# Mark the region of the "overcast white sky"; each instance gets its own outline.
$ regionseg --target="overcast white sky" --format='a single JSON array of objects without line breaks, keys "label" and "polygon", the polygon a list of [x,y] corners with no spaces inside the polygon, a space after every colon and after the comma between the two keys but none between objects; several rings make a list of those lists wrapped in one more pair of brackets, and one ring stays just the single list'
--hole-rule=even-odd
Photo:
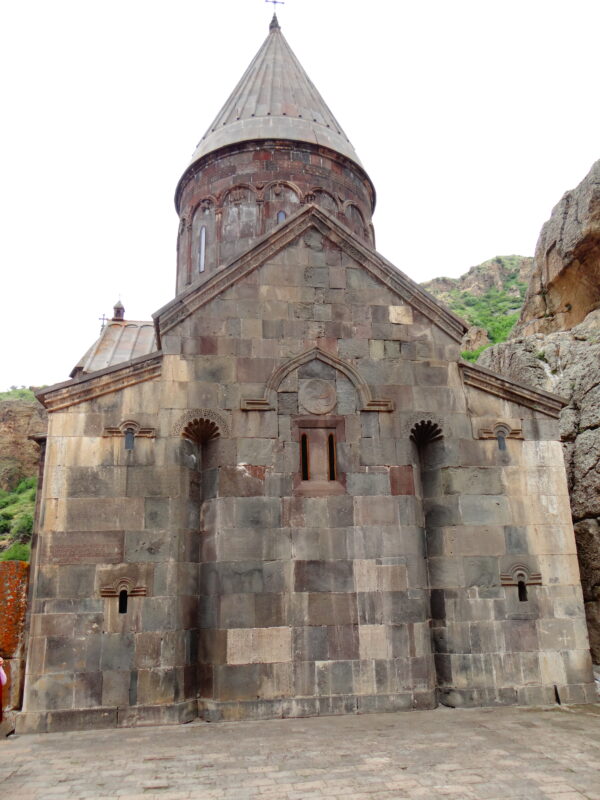
[{"label": "overcast white sky", "polygon": [[[3,0],[0,47],[3,123],[0,127],[1,391],[11,385],[52,383],[62,380],[100,332],[98,319],[120,296],[129,319],[146,319],[174,295],[176,224],[173,191],[197,143],[266,36],[272,8],[262,0],[17,0]],[[532,255],[539,230],[564,191],[577,185],[600,154],[598,38],[600,10],[599,0],[426,0],[288,0],[277,12],[285,36],[352,141],[377,190],[376,232],[379,251],[418,282],[440,275],[459,276],[471,266],[499,254]]]}]

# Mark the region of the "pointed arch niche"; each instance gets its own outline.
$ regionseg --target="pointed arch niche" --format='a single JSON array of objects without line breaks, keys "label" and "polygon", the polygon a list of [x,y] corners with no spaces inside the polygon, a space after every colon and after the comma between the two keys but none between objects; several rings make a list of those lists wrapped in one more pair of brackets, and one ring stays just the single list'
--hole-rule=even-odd
[{"label": "pointed arch niche", "polygon": [[348,378],[356,389],[360,402],[360,411],[392,412],[394,408],[393,400],[374,398],[369,386],[361,375],[351,364],[324,350],[317,346],[306,351],[288,360],[274,371],[265,385],[265,389],[262,397],[250,398],[241,398],[241,409],[248,411],[272,410],[277,408],[276,396],[278,388],[287,376],[295,369],[313,360],[318,360],[336,369]]}]

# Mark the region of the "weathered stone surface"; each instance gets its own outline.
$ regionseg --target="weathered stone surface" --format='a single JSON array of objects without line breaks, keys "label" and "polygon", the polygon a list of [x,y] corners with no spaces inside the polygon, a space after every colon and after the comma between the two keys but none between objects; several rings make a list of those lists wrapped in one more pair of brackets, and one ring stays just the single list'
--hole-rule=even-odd
[{"label": "weathered stone surface", "polygon": [[588,313],[600,306],[600,161],[597,161],[582,182],[574,190],[566,192],[543,227],[537,244],[533,273],[519,322],[513,335],[530,335],[536,333],[547,333],[570,329],[585,319]]}]

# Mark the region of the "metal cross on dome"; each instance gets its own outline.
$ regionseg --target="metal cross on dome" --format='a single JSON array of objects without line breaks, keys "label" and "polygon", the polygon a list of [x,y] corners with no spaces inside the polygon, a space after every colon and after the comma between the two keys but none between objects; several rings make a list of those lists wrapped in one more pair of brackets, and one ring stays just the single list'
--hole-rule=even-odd
[{"label": "metal cross on dome", "polygon": [[265,2],[273,4],[274,8],[274,12],[276,9],[276,5],[281,5],[285,4],[285,1],[283,0],[265,0]]}]

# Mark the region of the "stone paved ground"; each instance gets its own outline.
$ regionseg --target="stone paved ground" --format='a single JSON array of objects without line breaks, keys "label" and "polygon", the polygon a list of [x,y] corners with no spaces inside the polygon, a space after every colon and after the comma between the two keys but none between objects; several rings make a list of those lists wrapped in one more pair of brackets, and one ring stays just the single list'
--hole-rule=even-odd
[{"label": "stone paved ground", "polygon": [[330,798],[345,800],[400,800],[404,798],[444,798],[486,800],[516,798],[531,800],[600,800],[600,705],[576,708],[439,710],[424,712],[217,724],[195,723],[185,726],[127,729],[13,737],[0,741],[0,790],[4,800],[62,800],[68,798],[136,800],[184,800],[188,798],[244,800],[296,800]]}]

